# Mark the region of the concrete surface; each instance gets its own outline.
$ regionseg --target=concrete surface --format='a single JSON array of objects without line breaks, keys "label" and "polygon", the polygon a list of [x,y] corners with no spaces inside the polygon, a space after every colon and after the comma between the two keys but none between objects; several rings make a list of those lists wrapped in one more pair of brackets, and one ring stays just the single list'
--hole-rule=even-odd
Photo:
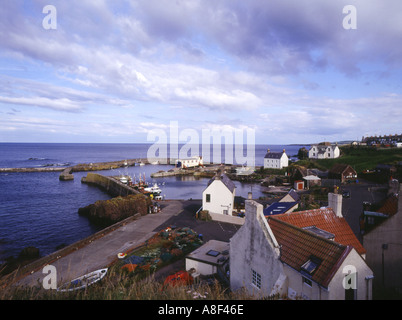
[{"label": "concrete surface", "polygon": [[[223,241],[228,241],[240,227],[235,225],[212,221],[208,222],[197,220],[195,218],[195,213],[201,206],[201,200],[195,200],[181,201],[179,200],[173,200],[160,202],[162,209],[160,213],[154,214],[149,214],[126,224],[77,250],[48,263],[56,267],[57,273],[57,281],[58,285],[71,280],[87,273],[107,266],[116,260],[118,253],[132,250],[142,244],[160,230],[169,226],[189,227],[197,232],[202,234],[205,242],[211,239]],[[47,274],[42,273],[45,265],[30,271],[23,277],[16,282],[16,285],[33,286],[42,285],[43,281]]]}]

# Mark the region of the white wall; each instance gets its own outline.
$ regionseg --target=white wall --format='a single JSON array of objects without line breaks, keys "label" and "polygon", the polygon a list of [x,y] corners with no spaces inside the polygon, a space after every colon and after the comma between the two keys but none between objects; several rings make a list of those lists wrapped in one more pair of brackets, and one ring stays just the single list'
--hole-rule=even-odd
[{"label": "white wall", "polygon": [[186,269],[187,271],[193,268],[197,271],[196,272],[202,275],[211,275],[217,273],[217,267],[211,264],[205,263],[206,262],[197,261],[192,259],[186,258]]},{"label": "white wall", "polygon": [[[263,214],[263,206],[251,200],[246,200],[246,220],[244,224],[230,240],[230,282],[231,290],[235,291],[241,288],[245,288],[249,293],[258,296],[267,296],[271,295],[277,282],[283,275],[283,268],[282,264],[279,260],[279,247]],[[255,270],[261,277],[261,289],[252,284],[252,270]],[[280,293],[283,288],[276,288]]]},{"label": "white wall", "polygon": [[[207,210],[212,213],[224,214],[224,210],[228,210],[228,215],[232,215],[234,205],[235,189],[233,193],[224,185],[222,181],[218,180],[214,180],[203,192],[203,210]],[[206,202],[206,194],[210,194],[210,203]]]},{"label": "white wall", "polygon": [[373,274],[372,270],[368,267],[363,258],[357,253],[355,249],[352,250],[345,259],[336,272],[331,281],[328,288],[324,288],[313,282],[311,286],[302,281],[302,275],[297,271],[285,265],[284,271],[288,278],[288,292],[294,292],[295,296],[298,298],[310,300],[345,300],[345,290],[343,281],[347,273],[347,269],[351,266],[354,267],[357,272],[356,293],[356,300],[372,300],[372,280],[366,280],[366,278],[372,276]]},{"label": "white wall", "polygon": [[288,157],[285,152],[280,159],[274,159],[264,158],[264,168],[270,168],[281,169],[285,167],[288,167]]}]

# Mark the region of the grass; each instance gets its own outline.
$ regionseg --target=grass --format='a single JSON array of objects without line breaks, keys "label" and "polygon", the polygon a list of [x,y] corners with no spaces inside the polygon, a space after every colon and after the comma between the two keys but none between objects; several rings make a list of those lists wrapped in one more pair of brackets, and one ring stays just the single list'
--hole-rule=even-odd
[{"label": "grass", "polygon": [[358,174],[366,170],[373,170],[379,164],[395,164],[400,161],[402,161],[402,148],[386,148],[380,149],[369,147],[360,147],[342,146],[341,149],[341,157],[335,159],[331,159],[309,160],[314,164],[322,168],[329,169],[333,167],[333,165],[340,163],[347,164],[351,166],[355,169]]},{"label": "grass", "polygon": [[95,284],[84,289],[70,292],[58,292],[55,290],[45,290],[42,286],[32,287],[8,287],[0,291],[0,300],[252,300],[254,297],[242,291],[236,292],[232,292],[226,287],[216,280],[209,283],[203,282],[189,286],[183,286],[169,287],[162,290],[163,284],[155,280],[153,276],[149,274],[145,278],[127,273],[122,273],[112,269],[102,280]]}]

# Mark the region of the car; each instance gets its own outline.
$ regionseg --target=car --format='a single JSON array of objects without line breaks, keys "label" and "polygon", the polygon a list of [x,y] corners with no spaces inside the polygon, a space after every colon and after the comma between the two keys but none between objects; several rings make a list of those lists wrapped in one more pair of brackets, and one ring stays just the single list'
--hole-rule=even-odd
[{"label": "car", "polygon": [[350,198],[350,191],[346,190],[342,192],[344,193],[341,195],[345,198]]}]

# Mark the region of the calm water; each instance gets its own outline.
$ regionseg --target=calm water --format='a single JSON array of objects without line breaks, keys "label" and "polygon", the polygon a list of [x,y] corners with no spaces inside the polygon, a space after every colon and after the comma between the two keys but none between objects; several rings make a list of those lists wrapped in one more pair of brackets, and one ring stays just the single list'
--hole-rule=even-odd
[{"label": "calm water", "polygon": [[[59,181],[59,172],[52,173],[0,173],[0,261],[11,255],[16,256],[24,247],[34,246],[40,249],[41,255],[53,253],[58,245],[68,245],[86,237],[100,230],[95,226],[89,223],[87,219],[78,215],[78,209],[99,200],[109,199],[109,196],[97,188],[81,183],[81,179],[86,173],[74,173],[75,180],[71,181]],[[44,144],[0,143],[0,168],[21,167],[71,166],[80,163],[114,161],[141,157],[145,158],[150,145],[144,144]],[[149,178],[151,174],[160,170],[169,170],[173,166],[165,165],[148,165],[125,168],[118,170],[102,171],[98,173],[106,175],[128,174],[132,177],[138,178],[145,175],[147,182],[160,184],[163,194],[168,199],[200,199],[203,189],[207,186],[208,179],[196,179],[192,177],[173,177],[154,179]],[[236,194],[245,197],[252,187],[254,197],[263,196],[260,186],[235,182],[237,187]],[[262,146],[256,146],[256,165],[261,165],[268,146]],[[286,146],[287,154],[291,156],[295,154],[301,146]],[[284,146],[269,146],[272,151],[281,151]]]}]

